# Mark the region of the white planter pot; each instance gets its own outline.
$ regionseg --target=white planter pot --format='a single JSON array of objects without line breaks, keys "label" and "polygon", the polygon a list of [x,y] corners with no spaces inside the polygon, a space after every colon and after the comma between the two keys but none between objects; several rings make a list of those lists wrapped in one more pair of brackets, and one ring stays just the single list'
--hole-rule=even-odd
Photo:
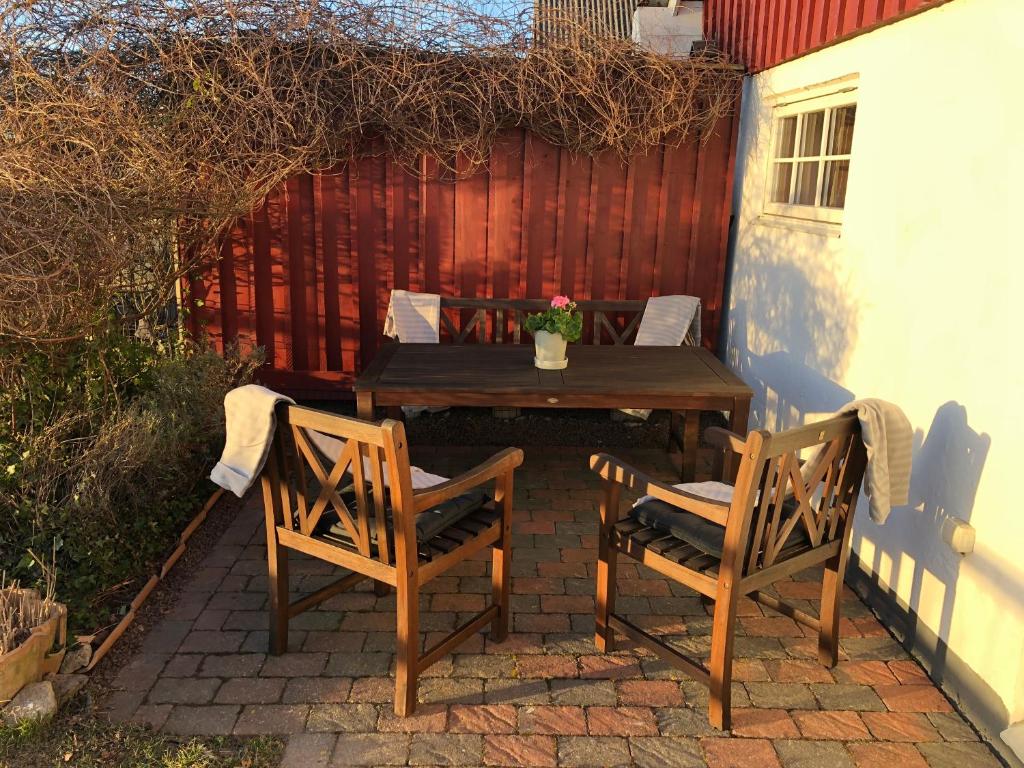
[{"label": "white planter pot", "polygon": [[567,343],[560,333],[550,333],[543,330],[535,332],[535,366],[542,369],[557,370],[566,368],[568,363],[566,352]]}]

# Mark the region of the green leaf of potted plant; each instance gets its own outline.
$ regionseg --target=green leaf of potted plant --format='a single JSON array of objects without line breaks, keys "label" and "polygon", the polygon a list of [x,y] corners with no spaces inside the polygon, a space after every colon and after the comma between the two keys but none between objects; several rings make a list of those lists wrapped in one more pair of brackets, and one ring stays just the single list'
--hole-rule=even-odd
[{"label": "green leaf of potted plant", "polygon": [[551,301],[550,307],[545,312],[528,315],[524,324],[527,331],[534,335],[535,343],[535,366],[542,369],[555,370],[564,369],[568,363],[566,352],[567,343],[579,340],[582,334],[582,316],[577,310],[576,303],[566,296],[555,296]]}]

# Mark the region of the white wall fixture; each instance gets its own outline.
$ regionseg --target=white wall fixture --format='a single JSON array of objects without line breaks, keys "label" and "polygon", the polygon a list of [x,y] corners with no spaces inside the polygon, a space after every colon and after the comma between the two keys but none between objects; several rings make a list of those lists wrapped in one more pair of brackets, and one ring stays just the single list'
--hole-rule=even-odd
[{"label": "white wall fixture", "polygon": [[976,533],[974,528],[967,522],[959,518],[949,517],[942,522],[942,536],[945,543],[955,552],[962,555],[966,555],[974,550]]},{"label": "white wall fixture", "polygon": [[633,40],[640,45],[653,51],[673,56],[688,57],[693,43],[703,40],[703,1],[695,1],[679,0],[673,7],[671,1],[668,7],[656,7],[640,6],[634,12],[632,30]]}]

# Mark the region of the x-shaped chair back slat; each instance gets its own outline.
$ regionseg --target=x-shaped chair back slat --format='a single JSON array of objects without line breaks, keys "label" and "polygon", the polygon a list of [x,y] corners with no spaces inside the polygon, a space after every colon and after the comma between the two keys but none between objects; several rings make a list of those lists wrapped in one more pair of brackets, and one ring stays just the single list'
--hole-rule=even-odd
[{"label": "x-shaped chair back slat", "polygon": [[[404,445],[385,445],[388,436],[380,426],[296,406],[281,406],[278,410],[279,425],[267,466],[280,488],[279,498],[275,500],[275,512],[280,524],[305,536],[311,536],[326,513],[332,510],[361,555],[370,556],[372,551],[371,528],[376,532],[378,557],[387,564],[390,559],[388,541],[393,534],[387,514],[390,504],[389,488],[401,482],[401,473],[410,474],[407,450]],[[337,459],[329,457],[318,445],[311,432],[328,437],[338,451]],[[350,483],[355,508],[342,497],[342,489]],[[388,447],[397,458],[394,468],[383,460]]]},{"label": "x-shaped chair back slat", "polygon": [[[856,416],[846,416],[775,435],[764,433],[759,455],[744,455],[744,461],[753,463],[756,470],[746,475],[757,485],[756,493],[750,494],[737,487],[736,499],[752,499],[750,509],[734,509],[730,514],[730,524],[749,526],[743,570],[747,575],[787,560],[789,538],[801,525],[805,540],[803,549],[825,546],[844,536],[846,527],[850,523],[866,460]],[[799,454],[809,448],[813,454],[808,463],[801,465]]]}]

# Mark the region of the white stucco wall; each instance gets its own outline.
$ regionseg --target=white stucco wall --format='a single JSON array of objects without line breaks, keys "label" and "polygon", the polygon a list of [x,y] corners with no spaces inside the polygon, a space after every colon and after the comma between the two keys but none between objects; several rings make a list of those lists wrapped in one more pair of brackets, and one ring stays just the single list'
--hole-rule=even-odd
[{"label": "white stucco wall", "polygon": [[[855,397],[882,397],[903,406],[916,430],[911,506],[896,510],[884,527],[877,526],[860,510],[853,544],[862,564],[918,616],[923,627],[948,644],[948,653],[989,685],[995,720],[1024,721],[1024,339],[1024,112],[1023,108],[1024,4],[1021,0],[954,0],[948,4],[748,78],[738,158],[726,358],[756,391],[751,426],[777,430],[811,420]],[[774,225],[762,216],[773,95],[853,74],[859,75],[857,116],[844,220],[838,237]],[[948,515],[967,519],[977,529],[976,551],[963,558],[942,543],[940,525]]]}]

